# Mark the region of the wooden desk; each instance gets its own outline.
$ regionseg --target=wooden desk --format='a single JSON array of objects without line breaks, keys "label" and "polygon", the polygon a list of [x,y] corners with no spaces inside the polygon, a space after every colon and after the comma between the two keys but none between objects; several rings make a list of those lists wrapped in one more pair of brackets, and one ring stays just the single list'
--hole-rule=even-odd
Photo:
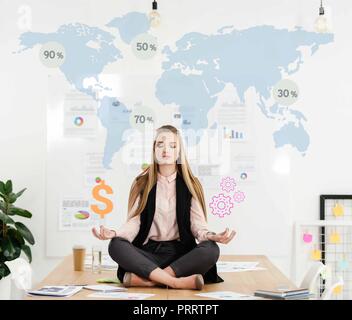
[{"label": "wooden desk", "polygon": [[[203,291],[191,290],[183,290],[160,288],[128,288],[128,292],[135,292],[156,294],[149,299],[157,300],[203,300],[209,298],[204,298],[194,295],[197,293],[213,291],[232,291],[240,293],[253,294],[254,290],[261,289],[272,290],[282,286],[292,289],[297,287],[288,279],[270,262],[266,256],[260,255],[222,255],[219,260],[222,261],[259,261],[258,267],[266,268],[263,270],[229,273],[218,273],[225,281],[221,283],[205,285]],[[73,271],[73,266],[72,255],[65,258],[37,287],[38,288],[47,285],[87,284],[96,284],[96,279],[103,278],[116,278],[116,270],[104,271],[99,274],[95,274],[88,270],[80,272]],[[33,297],[27,296],[25,300],[56,299],[94,299],[87,296],[94,292],[83,289],[79,293],[67,298],[41,297]]]}]

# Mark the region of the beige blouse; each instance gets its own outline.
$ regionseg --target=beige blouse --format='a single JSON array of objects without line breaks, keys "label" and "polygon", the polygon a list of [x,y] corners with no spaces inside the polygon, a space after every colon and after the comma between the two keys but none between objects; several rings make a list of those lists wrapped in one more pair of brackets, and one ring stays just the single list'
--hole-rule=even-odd
[{"label": "beige blouse", "polygon": [[[147,243],[149,239],[157,241],[163,241],[178,240],[180,239],[177,222],[176,213],[176,183],[177,171],[168,177],[162,176],[159,172],[157,178],[157,185],[155,215],[148,235],[144,243]],[[206,233],[208,232],[208,228],[202,208],[199,202],[192,196],[190,212],[191,226],[191,231],[193,235],[199,242],[207,240]],[[132,218],[115,231],[118,236],[126,239],[131,242],[138,234],[140,226],[140,218],[139,215]],[[136,210],[140,198],[138,197],[134,205],[129,213],[129,217]]]}]

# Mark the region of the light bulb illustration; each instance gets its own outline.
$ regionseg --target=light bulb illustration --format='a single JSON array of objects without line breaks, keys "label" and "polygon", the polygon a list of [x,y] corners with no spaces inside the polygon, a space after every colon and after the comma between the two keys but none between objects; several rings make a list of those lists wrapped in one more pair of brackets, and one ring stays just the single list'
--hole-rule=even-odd
[{"label": "light bulb illustration", "polygon": [[157,2],[154,0],[152,4],[152,10],[149,14],[149,18],[150,26],[154,28],[156,28],[160,26],[161,22],[161,17],[158,11],[157,10]]},{"label": "light bulb illustration", "polygon": [[326,33],[328,30],[328,23],[327,19],[325,15],[325,11],[321,0],[321,5],[319,9],[319,15],[315,22],[315,30],[320,33]]},{"label": "light bulb illustration", "polygon": [[315,22],[315,27],[316,31],[320,33],[324,33],[328,31],[328,23],[326,17],[324,15],[320,15]]}]

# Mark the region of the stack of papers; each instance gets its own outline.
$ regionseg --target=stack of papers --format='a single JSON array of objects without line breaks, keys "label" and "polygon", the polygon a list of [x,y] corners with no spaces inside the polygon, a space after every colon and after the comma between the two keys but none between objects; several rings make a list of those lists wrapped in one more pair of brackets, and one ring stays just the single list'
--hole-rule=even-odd
[{"label": "stack of papers", "polygon": [[271,299],[293,300],[298,299],[307,299],[312,296],[309,292],[309,290],[305,288],[298,288],[300,289],[286,290],[259,290],[255,291],[254,295],[260,297]]},{"label": "stack of papers", "polygon": [[259,262],[243,262],[223,261],[218,261],[217,264],[217,270],[219,273],[230,272],[236,272],[253,271],[266,270],[265,268],[259,267],[258,268]]},{"label": "stack of papers", "polygon": [[44,296],[63,297],[68,297],[73,295],[80,291],[82,288],[82,286],[45,286],[37,290],[30,290],[26,292],[28,295],[37,296]]},{"label": "stack of papers", "polygon": [[[114,270],[118,268],[118,264],[113,260],[111,258],[109,255],[102,255],[102,266],[101,264],[102,269],[110,270]],[[85,259],[85,263],[84,263],[86,267],[90,268],[92,264],[92,255],[87,255]]]}]

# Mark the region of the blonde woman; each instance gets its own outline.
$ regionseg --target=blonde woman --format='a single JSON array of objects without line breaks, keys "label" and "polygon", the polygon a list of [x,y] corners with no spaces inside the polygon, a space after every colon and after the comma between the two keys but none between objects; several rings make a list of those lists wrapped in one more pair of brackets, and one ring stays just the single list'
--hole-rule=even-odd
[{"label": "blonde woman", "polygon": [[92,229],[94,236],[102,240],[111,240],[109,244],[109,253],[113,260],[117,262],[119,266],[117,274],[119,279],[126,287],[135,286],[147,286],[164,285],[178,289],[202,289],[205,283],[211,283],[224,282],[217,274],[216,263],[219,256],[219,248],[216,242],[227,244],[234,236],[236,232],[227,228],[224,232],[217,234],[208,230],[206,215],[206,208],[202,186],[199,181],[192,173],[186,157],[179,131],[173,126],[167,125],[161,127],[157,130],[153,145],[153,157],[151,165],[135,178],[131,188],[128,205],[128,221],[118,230],[109,229],[101,226],[100,230]]}]

